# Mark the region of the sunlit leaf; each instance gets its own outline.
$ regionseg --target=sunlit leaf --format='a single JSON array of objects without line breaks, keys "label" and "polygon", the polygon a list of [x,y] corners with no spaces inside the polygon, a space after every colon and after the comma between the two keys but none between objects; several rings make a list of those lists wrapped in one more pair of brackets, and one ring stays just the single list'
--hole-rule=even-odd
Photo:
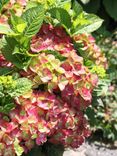
[{"label": "sunlit leaf", "polygon": [[24,32],[24,35],[28,37],[31,37],[35,35],[39,30],[42,24],[44,17],[44,13],[45,11],[43,5],[39,5],[39,6],[28,9],[26,12],[24,12],[22,16],[23,20],[27,23],[27,26]]}]

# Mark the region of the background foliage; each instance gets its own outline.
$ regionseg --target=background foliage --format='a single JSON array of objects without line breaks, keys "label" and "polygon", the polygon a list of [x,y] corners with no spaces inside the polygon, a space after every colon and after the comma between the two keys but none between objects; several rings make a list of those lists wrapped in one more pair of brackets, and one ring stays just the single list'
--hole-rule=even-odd
[{"label": "background foliage", "polygon": [[102,81],[100,80],[98,87],[95,91],[94,94],[93,103],[92,107],[87,109],[87,114],[90,121],[90,123],[94,132],[98,130],[98,131],[101,130],[103,134],[103,137],[112,141],[117,140],[117,84],[117,34],[117,30],[116,32],[117,26],[117,1],[115,0],[94,0],[78,0],[83,7],[85,11],[92,13],[95,13],[101,17],[104,21],[103,25],[94,33],[92,34],[96,37],[97,43],[105,54],[108,60],[108,66],[107,75],[106,79]]},{"label": "background foliage", "polygon": [[82,6],[85,11],[89,13],[94,13],[96,14],[103,19],[104,19],[104,23],[103,24],[99,30],[97,32],[102,35],[107,36],[111,33],[108,32],[113,32],[114,28],[115,30],[117,26],[117,1],[115,0],[77,0]]},{"label": "background foliage", "polygon": [[[97,41],[100,46],[105,53],[108,59],[109,69],[108,67],[107,73],[107,77],[105,80],[101,81],[100,82],[98,88],[95,90],[94,95],[92,108],[87,109],[87,114],[89,118],[90,122],[91,125],[94,131],[99,130],[101,130],[103,133],[103,137],[108,139],[112,141],[117,140],[117,43],[116,38],[117,40],[117,36],[116,31],[115,33],[108,37],[97,37]],[[89,115],[91,114],[92,116]]]}]

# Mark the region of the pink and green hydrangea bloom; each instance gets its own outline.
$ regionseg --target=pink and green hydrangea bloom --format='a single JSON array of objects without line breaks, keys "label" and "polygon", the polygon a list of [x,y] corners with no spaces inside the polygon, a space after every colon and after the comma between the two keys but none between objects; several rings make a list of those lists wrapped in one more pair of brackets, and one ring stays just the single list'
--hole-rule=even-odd
[{"label": "pink and green hydrangea bloom", "polygon": [[[16,32],[15,36],[13,30],[11,37],[17,43],[22,45],[17,53],[18,45],[14,50],[10,58],[6,54],[3,47],[3,53],[0,54],[0,68],[7,69],[9,72],[4,76],[12,75],[14,82],[18,74],[18,78],[25,78],[32,82],[31,89],[26,91],[16,92],[19,96],[12,96],[12,102],[14,106],[9,112],[7,109],[7,113],[0,111],[0,156],[20,156],[24,153],[28,153],[36,145],[43,145],[47,140],[52,143],[57,144],[61,144],[65,147],[78,148],[90,134],[89,126],[84,114],[84,112],[91,103],[93,89],[97,86],[98,76],[94,69],[93,73],[84,63],[84,59],[87,55],[93,61],[95,65],[100,65],[104,70],[107,66],[106,57],[101,53],[100,49],[96,46],[94,38],[92,36],[83,34],[77,35],[71,35],[66,31],[66,27],[63,25],[55,25],[51,23],[47,23],[44,21],[39,31],[32,35],[29,30],[28,37],[22,36],[23,32]],[[6,9],[5,17],[1,13],[0,24],[8,25],[9,11],[9,5],[15,11],[14,15],[17,20],[19,19],[22,12],[27,5],[28,0],[10,0],[10,3],[5,5]],[[82,48],[85,56],[80,55],[77,48],[75,48],[74,42],[78,42],[82,43]],[[24,66],[20,68],[17,59],[29,60],[25,69]],[[12,94],[8,92],[9,99]],[[2,38],[4,33],[0,33]],[[20,55],[21,51],[25,52]],[[26,17],[24,15],[23,21]],[[29,42],[28,48],[26,46]],[[1,80],[0,85],[3,84]],[[28,42],[26,39],[29,37]],[[21,48],[24,46],[23,51]],[[21,63],[24,65],[26,62]],[[29,24],[28,21],[26,26]],[[25,51],[26,47],[28,50]],[[5,38],[9,37],[9,35]]]}]

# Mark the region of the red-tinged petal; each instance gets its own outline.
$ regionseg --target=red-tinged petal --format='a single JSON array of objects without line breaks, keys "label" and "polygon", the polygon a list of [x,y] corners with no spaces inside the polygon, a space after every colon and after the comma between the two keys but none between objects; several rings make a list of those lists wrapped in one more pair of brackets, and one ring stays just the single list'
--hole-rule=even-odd
[{"label": "red-tinged petal", "polygon": [[81,102],[80,98],[77,96],[72,96],[71,99],[71,105],[72,105],[78,109],[79,110],[81,110],[82,105]]},{"label": "red-tinged petal", "polygon": [[95,43],[95,38],[91,35],[89,35],[88,39],[89,39],[91,43]]},{"label": "red-tinged petal", "polygon": [[93,74],[92,76],[91,74],[91,82],[93,86],[97,86],[98,82],[98,76]]},{"label": "red-tinged petal", "polygon": [[5,16],[1,16],[0,19],[0,23],[3,24],[7,24],[7,17]]},{"label": "red-tinged petal", "polygon": [[63,92],[66,92],[66,97],[67,95],[71,95],[75,92],[74,91],[73,85],[69,85],[69,83],[65,88]]},{"label": "red-tinged petal", "polygon": [[54,30],[55,35],[56,35],[63,38],[65,35],[66,37],[66,34],[63,28],[64,27],[56,27]]},{"label": "red-tinged petal", "polygon": [[39,116],[38,111],[39,111],[38,107],[34,106],[33,106],[27,110],[28,115],[31,116],[35,116],[37,119]]},{"label": "red-tinged petal", "polygon": [[40,145],[47,141],[47,139],[45,135],[46,134],[39,134],[37,138],[36,139],[36,144],[39,145]]},{"label": "red-tinged petal", "polygon": [[8,133],[12,132],[15,128],[17,128],[18,125],[13,123],[12,121],[10,124],[9,122],[6,126],[6,132]]},{"label": "red-tinged petal", "polygon": [[58,86],[61,91],[63,91],[69,82],[64,76],[60,76],[58,82]]},{"label": "red-tinged petal", "polygon": [[3,136],[3,140],[1,140],[7,144],[5,145],[11,145],[13,143],[14,139],[9,136],[8,134],[4,134]]},{"label": "red-tinged petal", "polygon": [[72,78],[75,83],[77,83],[77,81],[81,81],[82,79],[83,78],[79,75],[73,74],[73,77]]},{"label": "red-tinged petal", "polygon": [[91,135],[91,131],[89,129],[85,129],[83,132],[84,137],[89,137]]},{"label": "red-tinged petal", "polygon": [[72,71],[73,67],[68,63],[70,62],[65,62],[60,66],[66,70],[64,71]]},{"label": "red-tinged petal", "polygon": [[83,100],[89,101],[93,100],[92,99],[91,91],[90,90],[86,88],[83,88],[79,91],[80,95],[85,99]]},{"label": "red-tinged petal", "polygon": [[85,136],[78,136],[77,140],[78,138],[78,144],[81,145],[83,144],[85,140],[84,137]]},{"label": "red-tinged petal", "polygon": [[1,53],[0,55],[0,67],[13,67],[12,63],[7,61]]},{"label": "red-tinged petal", "polygon": [[46,68],[44,69],[43,70],[43,75],[39,78],[45,83],[52,79],[52,74],[50,70]]},{"label": "red-tinged petal", "polygon": [[52,108],[53,104],[48,101],[45,101],[41,102],[43,101],[38,101],[37,105],[41,108],[45,110],[48,110]]},{"label": "red-tinged petal", "polygon": [[83,58],[77,55],[76,51],[72,50],[70,53],[69,57],[73,59],[72,60],[75,62],[78,62],[82,64],[83,62]]},{"label": "red-tinged petal", "polygon": [[53,26],[51,26],[53,25],[43,24],[42,29],[41,27],[40,33],[44,32],[42,33],[47,34],[49,30],[50,31],[53,30]]},{"label": "red-tinged petal", "polygon": [[11,134],[12,139],[13,138],[18,137],[16,138],[21,138],[21,132],[19,128],[18,127],[12,131]]}]

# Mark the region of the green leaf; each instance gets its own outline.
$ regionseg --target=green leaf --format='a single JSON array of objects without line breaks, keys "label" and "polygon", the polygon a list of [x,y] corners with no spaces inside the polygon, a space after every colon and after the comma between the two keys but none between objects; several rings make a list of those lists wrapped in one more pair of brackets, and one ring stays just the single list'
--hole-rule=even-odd
[{"label": "green leaf", "polygon": [[117,0],[103,0],[103,4],[104,4],[106,10],[110,16],[116,20],[117,20]]},{"label": "green leaf", "polygon": [[0,67],[0,77],[2,75],[6,75],[10,74],[13,70],[12,68],[4,67]]},{"label": "green leaf", "polygon": [[36,1],[29,1],[28,3],[27,1],[26,10],[30,9],[34,7],[36,7],[41,3],[39,3]]},{"label": "green leaf", "polygon": [[14,77],[12,76],[6,75],[8,76],[0,76],[0,112],[7,113],[15,107],[14,100],[14,98],[18,97],[27,93],[31,91],[32,87],[32,83],[29,79],[25,78],[20,78],[14,79]]},{"label": "green leaf", "polygon": [[4,108],[4,106],[0,106],[0,111],[1,113],[5,113],[6,114],[10,112],[8,111],[10,111],[14,108],[14,104],[10,104],[6,105]]},{"label": "green leaf", "polygon": [[16,33],[23,33],[24,29],[26,28],[27,24],[21,17],[15,15],[15,14],[12,10],[11,13],[10,23],[13,29]]},{"label": "green leaf", "polygon": [[20,24],[19,23],[16,27],[18,32],[22,33],[26,27],[26,24],[24,23]]},{"label": "green leaf", "polygon": [[8,0],[0,0],[0,11],[1,11],[5,4],[6,4],[10,1]]},{"label": "green leaf", "polygon": [[38,7],[34,7],[30,9],[29,9],[23,13],[22,17],[23,19],[27,24],[27,26],[24,32],[24,35],[28,37],[31,37],[35,35],[39,30],[43,22],[45,10],[43,6],[44,5],[39,5]]},{"label": "green leaf", "polygon": [[72,30],[71,30],[73,35],[75,35],[81,33],[90,33],[98,29],[102,24],[103,20],[99,18],[99,17],[93,14],[89,14],[85,13],[79,18],[79,15],[75,21],[74,21]]},{"label": "green leaf", "polygon": [[2,24],[0,22],[0,34],[5,34],[9,35],[14,33],[8,25]]},{"label": "green leaf", "polygon": [[73,4],[72,8],[75,16],[77,16],[83,12],[83,10],[80,4],[75,0],[73,3]]},{"label": "green leaf", "polygon": [[10,103],[4,106],[0,106],[0,112],[7,114],[15,107],[14,103]]},{"label": "green leaf", "polygon": [[71,22],[71,18],[69,14],[65,9],[61,8],[53,8],[48,11],[51,15],[51,17],[58,20],[58,22],[64,26],[69,29],[70,27],[71,29],[72,23]]},{"label": "green leaf", "polygon": [[95,112],[93,108],[91,107],[89,107],[88,109],[87,107],[86,114],[87,115],[90,122],[91,127],[92,126],[95,126],[96,120],[95,116]]},{"label": "green leaf", "polygon": [[60,60],[61,61],[65,61],[66,59],[66,57],[62,56],[59,52],[51,50],[44,50],[46,51],[42,51],[48,54],[51,54],[55,56],[55,58]]},{"label": "green leaf", "polygon": [[45,0],[46,3],[50,6],[54,5],[58,0]]},{"label": "green leaf", "polygon": [[11,62],[15,65],[17,66],[15,67],[21,68],[19,69],[23,68],[23,62],[20,57],[17,57],[17,55],[13,55],[14,50],[17,44],[18,44],[16,40],[15,39],[10,37],[7,37],[3,39],[2,44],[2,48],[1,49],[2,53],[6,59],[7,60]]},{"label": "green leaf", "polygon": [[[6,59],[7,60],[14,64],[17,68],[22,69],[27,69],[28,66],[32,58],[33,57],[29,56],[27,52],[29,47],[29,39],[25,38],[27,37],[23,37],[19,40],[18,38],[18,41],[12,37],[6,37],[2,39],[2,44],[1,51],[4,56]],[[20,42],[22,43],[19,43]]]},{"label": "green leaf", "polygon": [[57,2],[59,3],[55,6],[60,7],[68,11],[71,9],[71,0],[61,0]]}]

